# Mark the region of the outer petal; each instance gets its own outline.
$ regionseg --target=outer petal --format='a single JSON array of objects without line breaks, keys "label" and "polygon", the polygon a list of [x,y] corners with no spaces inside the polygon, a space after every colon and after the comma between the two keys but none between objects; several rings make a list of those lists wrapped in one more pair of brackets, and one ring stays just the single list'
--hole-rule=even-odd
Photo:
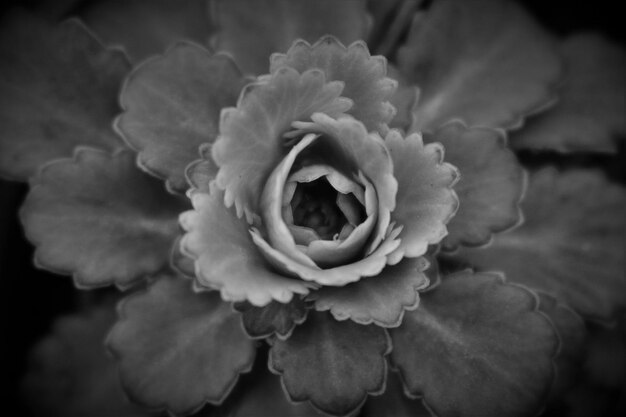
[{"label": "outer petal", "polygon": [[239,318],[228,303],[223,303],[217,292],[196,294],[191,290],[191,281],[180,277],[162,277],[145,292],[130,296],[120,307],[122,317],[110,333],[108,344],[119,363],[122,382],[130,396],[138,402],[152,407],[165,408],[171,412],[181,414],[193,412],[208,402],[218,404],[224,400],[234,385],[240,373],[250,371],[255,355],[254,342],[248,339],[238,323]]},{"label": "outer petal", "polygon": [[421,93],[415,115],[414,131],[432,131],[445,122],[459,117],[471,126],[512,127],[519,125],[526,114],[531,113],[544,106],[553,99],[552,87],[559,80],[560,68],[558,57],[553,51],[552,39],[541,30],[518,4],[509,0],[475,0],[471,1],[441,0],[433,3],[427,13],[416,15],[405,46],[399,50],[399,66],[403,73],[421,88]]},{"label": "outer petal", "polygon": [[285,339],[289,337],[296,325],[303,323],[306,319],[308,311],[306,304],[300,297],[294,297],[289,303],[285,304],[274,301],[263,307],[256,307],[247,303],[238,305],[234,305],[236,309],[242,312],[242,321],[244,329],[249,336],[253,338],[265,338],[269,336],[276,335],[280,338]]},{"label": "outer petal", "polygon": [[553,377],[552,358],[558,347],[558,338],[548,320],[536,311],[537,301],[529,292],[521,288],[503,284],[497,275],[462,272],[443,279],[439,287],[422,295],[421,308],[406,314],[402,326],[391,331],[394,348],[391,358],[400,370],[408,391],[415,396],[423,396],[426,403],[439,416],[528,416],[539,411]]},{"label": "outer petal", "polygon": [[126,82],[120,100],[125,112],[116,120],[116,127],[130,145],[139,152],[138,160],[141,165],[159,177],[167,180],[170,187],[177,190],[184,190],[188,187],[185,177],[185,167],[198,158],[198,147],[203,143],[212,143],[217,136],[220,111],[224,107],[234,105],[246,81],[230,58],[222,54],[212,55],[201,47],[191,44],[179,43],[167,51],[164,56],[147,61],[135,69]]},{"label": "outer petal", "polygon": [[329,81],[343,81],[345,85],[342,95],[352,100],[355,105],[347,112],[366,125],[368,131],[379,130],[383,131],[385,125],[389,123],[396,112],[394,108],[389,101],[397,88],[397,82],[387,77],[387,62],[384,56],[371,56],[366,44],[362,41],[353,43],[348,48],[335,38],[331,36],[325,36],[312,45],[302,40],[296,41],[285,54],[274,53],[271,57],[270,71],[274,72],[285,66],[291,67],[301,72],[314,68],[322,70]]},{"label": "outer petal", "polygon": [[39,266],[61,273],[73,274],[77,286],[89,288],[113,284],[126,287],[148,274],[155,273],[167,266],[171,247],[178,233],[177,215],[187,207],[184,201],[169,194],[164,190],[162,183],[137,169],[132,151],[124,151],[111,155],[101,151],[85,148],[77,150],[73,160],[67,159],[59,160],[46,165],[31,182],[31,190],[22,207],[21,218],[27,236],[36,247],[35,260]]},{"label": "outer petal", "polygon": [[623,215],[626,209],[626,194],[623,188],[607,182],[599,172],[578,170],[560,174],[554,170],[546,169],[531,176],[526,198],[522,204],[525,221],[523,225],[513,230],[496,236],[490,244],[477,248],[462,248],[452,255],[454,259],[467,262],[480,269],[504,271],[511,281],[544,291],[564,301],[582,315],[597,318],[609,318],[611,314],[626,305],[625,249],[626,219]]},{"label": "outer petal", "polygon": [[506,147],[505,132],[483,128],[468,128],[459,122],[451,122],[440,128],[432,135],[425,135],[425,142],[440,142],[445,148],[445,160],[457,167],[461,175],[454,187],[460,202],[459,209],[448,225],[449,234],[443,242],[445,247],[455,247],[460,244],[475,245],[486,243],[494,232],[501,231],[514,225],[522,219],[518,205],[524,190],[525,180],[524,171],[517,161],[514,153]]},{"label": "outer petal", "polygon": [[21,180],[27,179],[43,163],[62,156],[70,156],[76,145],[89,145],[107,150],[124,148],[123,142],[112,132],[111,121],[118,112],[117,96],[121,83],[129,68],[123,53],[106,50],[79,22],[74,20],[55,26],[24,13],[16,13],[6,16],[0,23],[0,137],[0,173]]},{"label": "outer petal", "polygon": [[285,140],[282,135],[290,129],[292,122],[299,120],[308,120],[313,113],[320,112],[336,117],[346,111],[351,105],[351,101],[339,97],[343,87],[341,82],[327,82],[323,73],[318,70],[311,70],[301,74],[291,68],[284,68],[271,76],[248,85],[242,92],[237,104],[237,108],[224,109],[221,114],[220,127],[220,136],[213,146],[212,154],[215,161],[220,168],[217,178],[217,185],[226,191],[225,200],[227,206],[236,205],[238,217],[245,213],[248,221],[251,221],[266,178],[282,158],[286,149]]},{"label": "outer petal", "polygon": [[301,38],[313,43],[322,36],[328,34],[334,35],[346,44],[366,37],[370,25],[364,0],[355,0],[338,2],[334,0],[317,0],[313,2],[308,0],[256,0],[252,2],[245,0],[221,0],[214,2],[213,13],[218,31],[215,41],[216,49],[229,51],[246,73],[261,74],[268,72],[268,58],[272,53],[286,51],[296,39]]},{"label": "outer petal", "polygon": [[396,199],[396,209],[392,213],[392,221],[404,227],[400,236],[401,240],[400,247],[391,255],[390,264],[396,264],[403,256],[417,257],[426,253],[428,245],[438,243],[447,233],[446,225],[458,209],[458,199],[452,188],[459,176],[458,171],[451,165],[443,162],[443,148],[438,144],[424,145],[420,134],[411,134],[404,140],[397,131],[391,131],[384,140],[393,160],[394,176],[398,183],[398,191]]},{"label": "outer petal", "polygon": [[315,308],[319,311],[330,311],[337,320],[350,319],[360,324],[374,324],[384,327],[396,327],[400,325],[405,311],[417,309],[419,302],[418,290],[428,287],[429,281],[424,272],[430,264],[423,258],[404,259],[399,265],[386,267],[379,274],[342,287],[324,287],[310,294],[307,298],[315,301]]},{"label": "outer petal", "polygon": [[282,376],[282,381],[291,399],[295,401],[309,400],[314,406],[327,413],[334,415],[348,415],[362,405],[368,394],[379,393],[384,390],[387,368],[384,356],[389,353],[391,346],[385,330],[375,326],[362,326],[349,321],[341,322],[335,321],[328,313],[311,313],[307,321],[296,329],[288,341],[275,340],[271,349],[269,365],[270,369]]},{"label": "outer petal", "polygon": [[595,34],[579,34],[568,39],[560,46],[566,62],[567,79],[563,88],[560,100],[555,107],[547,112],[529,120],[527,125],[520,131],[511,137],[511,142],[514,147],[522,149],[551,149],[564,152],[583,151],[615,152],[617,148],[617,138],[626,136],[626,81],[624,77],[626,70],[626,55],[625,50]]},{"label": "outer petal", "polygon": [[207,44],[211,28],[208,12],[208,2],[204,0],[109,0],[92,2],[86,10],[82,12],[81,16],[94,31],[108,44],[122,46],[134,62],[138,62],[150,56],[163,53],[173,42],[185,39],[195,41],[202,44]]},{"label": "outer petal", "polygon": [[197,192],[191,196],[194,210],[182,214],[180,218],[181,225],[188,232],[181,240],[182,251],[195,260],[196,277],[200,286],[219,288],[223,298],[228,301],[242,301],[247,300],[256,306],[262,307],[274,300],[284,303],[290,302],[294,293],[307,294],[312,284],[298,280],[287,278],[273,272],[269,267],[250,237],[247,224],[222,204],[223,194],[216,190],[210,195]]}]

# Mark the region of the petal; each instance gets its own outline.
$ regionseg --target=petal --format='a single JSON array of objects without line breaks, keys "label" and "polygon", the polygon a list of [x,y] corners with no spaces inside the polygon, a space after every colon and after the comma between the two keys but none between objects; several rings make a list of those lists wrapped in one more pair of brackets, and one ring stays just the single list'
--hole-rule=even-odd
[{"label": "petal", "polygon": [[484,270],[499,270],[505,272],[509,280],[546,292],[564,301],[579,313],[587,317],[607,319],[617,310],[626,306],[625,248],[626,218],[623,214],[626,209],[626,194],[622,187],[610,183],[597,171],[575,170],[561,174],[551,169],[546,169],[531,176],[526,197],[522,204],[525,221],[519,228],[495,236],[492,242],[484,247],[472,248],[461,247],[452,257]]},{"label": "petal", "polygon": [[324,287],[310,294],[307,299],[315,301],[315,310],[320,311],[330,311],[336,320],[350,319],[360,324],[368,325],[372,323],[384,327],[396,327],[400,325],[405,311],[417,309],[419,302],[418,290],[428,287],[429,281],[424,272],[429,266],[428,262],[423,258],[413,258],[404,260],[397,265],[387,267],[379,274],[342,287]]},{"label": "petal", "polygon": [[420,400],[412,399],[405,395],[403,386],[399,375],[394,372],[389,372],[385,392],[381,395],[368,398],[363,408],[362,417],[432,417],[432,414],[428,411]]},{"label": "petal", "polygon": [[560,63],[553,49],[552,40],[516,2],[507,0],[479,0],[468,2],[449,0],[434,2],[426,13],[416,15],[405,45],[399,51],[399,67],[406,76],[420,87],[421,93],[415,115],[415,122],[412,127],[412,131],[432,131],[445,122],[459,117],[470,126],[513,127],[521,123],[524,116],[544,106],[554,98],[553,87],[560,77]]},{"label": "petal", "polygon": [[254,342],[248,339],[238,323],[239,318],[228,303],[222,302],[217,292],[195,294],[191,288],[191,281],[183,278],[165,276],[149,287],[147,291],[130,295],[120,307],[121,318],[112,330],[107,342],[118,362],[123,385],[132,399],[153,408],[165,408],[172,413],[183,414],[194,412],[207,403],[220,404],[230,392],[240,373],[251,370],[255,354]]},{"label": "petal", "polygon": [[364,0],[340,2],[333,0],[318,0],[314,2],[307,0],[257,0],[253,2],[245,0],[222,0],[214,3],[212,14],[215,18],[218,31],[215,41],[216,50],[225,50],[234,55],[237,62],[247,73],[262,74],[267,72],[270,53],[286,51],[296,39],[301,38],[312,43],[327,33],[333,35],[346,44],[366,37],[370,24]]},{"label": "petal", "polygon": [[92,29],[109,45],[121,46],[135,62],[139,62],[150,56],[163,53],[167,47],[176,41],[185,40],[191,40],[207,45],[211,28],[206,0],[109,0],[92,2],[80,15]]},{"label": "petal", "polygon": [[533,415],[539,411],[553,377],[552,358],[558,346],[558,338],[548,320],[536,310],[537,302],[531,293],[519,287],[503,284],[497,275],[462,272],[444,279],[437,288],[421,295],[421,305],[417,310],[407,313],[400,328],[390,330],[394,348],[391,357],[394,363],[400,370],[408,392],[415,396],[423,396],[426,404],[439,416],[460,416]]},{"label": "petal", "polygon": [[223,299],[229,301],[242,301],[246,300],[259,307],[265,306],[274,300],[287,304],[292,298],[294,293],[307,294],[311,285],[302,281],[288,278],[275,273],[271,270],[250,237],[247,224],[222,204],[224,194],[215,190],[209,195],[198,192],[191,195],[194,210],[183,213],[180,218],[181,225],[188,233],[181,239],[181,248],[184,253],[195,260],[196,277],[201,286],[220,289]]},{"label": "petal", "polygon": [[453,248],[460,244],[475,245],[487,243],[492,234],[506,229],[521,221],[521,213],[518,205],[523,193],[525,182],[524,172],[512,151],[507,148],[505,135],[503,131],[484,128],[468,128],[460,122],[452,122],[444,125],[433,134],[425,136],[425,142],[440,142],[445,148],[445,160],[457,167],[461,175],[454,188],[459,200],[459,209],[448,225],[448,235],[444,241],[444,247]]},{"label": "petal", "polygon": [[308,311],[306,304],[300,297],[294,297],[289,303],[285,304],[274,301],[263,307],[256,307],[248,303],[242,303],[239,305],[235,305],[235,308],[242,313],[242,321],[244,329],[249,336],[253,338],[265,338],[274,335],[282,339],[288,338],[291,334],[296,325],[303,323],[306,319]]},{"label": "petal", "polygon": [[120,101],[124,111],[116,121],[116,127],[130,146],[139,152],[138,160],[141,165],[155,175],[168,181],[168,186],[176,190],[184,190],[188,187],[185,177],[185,167],[199,157],[198,148],[200,144],[213,142],[217,136],[220,111],[224,107],[234,105],[246,81],[230,58],[222,54],[212,55],[201,47],[186,43],[177,43],[163,55],[147,61],[135,68],[127,80],[121,95]]},{"label": "petal", "polygon": [[285,54],[272,54],[271,59],[270,71],[274,72],[285,66],[294,68],[301,73],[309,69],[316,68],[322,70],[329,81],[343,81],[345,85],[342,95],[352,100],[355,105],[347,112],[364,123],[368,131],[379,130],[384,130],[384,125],[390,122],[396,112],[389,101],[395,92],[397,85],[396,81],[387,77],[387,60],[382,56],[371,56],[366,44],[362,41],[353,43],[347,47],[335,38],[331,36],[325,36],[312,45],[302,40],[296,41]]},{"label": "petal", "polygon": [[391,346],[385,330],[375,326],[362,326],[349,321],[337,322],[328,313],[312,313],[304,324],[296,328],[289,340],[273,340],[269,363],[270,370],[281,375],[283,383],[292,401],[302,401],[309,400],[314,406],[327,413],[340,416],[347,415],[362,405],[368,394],[380,393],[384,390],[387,368],[384,356],[389,353]]},{"label": "petal", "polygon": [[122,149],[124,145],[111,129],[111,121],[118,112],[117,94],[129,67],[123,53],[107,50],[90,34],[80,22],[73,20],[55,26],[24,13],[15,13],[4,18],[0,25],[0,132],[0,173],[22,181],[34,174],[39,165],[56,158],[70,156],[77,145],[88,145],[106,150]]},{"label": "petal", "polygon": [[27,237],[36,246],[35,261],[38,266],[60,273],[73,274],[77,287],[90,288],[114,284],[124,289],[149,274],[155,273],[167,266],[172,245],[178,233],[177,215],[188,206],[184,201],[166,192],[161,182],[137,169],[134,160],[135,154],[127,150],[112,155],[101,151],[79,147],[73,159],[63,159],[47,164],[31,182],[31,189],[22,207],[21,218]]},{"label": "petal", "polygon": [[458,179],[459,175],[455,167],[443,161],[443,148],[438,144],[424,145],[420,134],[412,134],[404,139],[397,131],[391,131],[384,140],[393,160],[394,176],[398,183],[398,191],[396,199],[396,209],[392,214],[392,221],[404,227],[401,235],[401,244],[392,256],[394,264],[404,257],[417,257],[426,253],[428,245],[438,243],[447,233],[446,225],[457,211],[458,199],[452,188]]},{"label": "petal", "polygon": [[115,364],[106,351],[103,344],[106,334],[115,321],[115,310],[112,306],[106,305],[78,314],[63,317],[55,321],[52,333],[38,343],[31,354],[29,370],[22,383],[24,399],[35,416],[91,417],[104,416],[147,417],[152,414],[127,401],[119,381]]},{"label": "petal", "polygon": [[235,203],[238,217],[244,213],[250,222],[266,178],[283,157],[285,150],[283,134],[290,129],[292,122],[299,120],[308,120],[314,112],[322,112],[334,117],[346,111],[352,103],[340,96],[343,86],[338,82],[327,82],[323,73],[318,70],[311,70],[299,75],[294,69],[285,68],[266,78],[260,79],[244,88],[237,103],[237,108],[224,109],[221,114],[220,127],[220,136],[215,143],[212,150],[213,158],[220,168],[217,178],[217,185],[226,191],[225,200],[228,207]]},{"label": "petal", "polygon": [[524,128],[511,137],[511,144],[517,149],[549,149],[565,152],[580,151],[617,152],[617,138],[626,136],[626,99],[626,82],[623,75],[626,71],[626,54],[620,46],[609,41],[596,34],[587,33],[572,36],[560,46],[565,59],[567,79],[563,87],[560,100],[554,108],[528,121]]}]

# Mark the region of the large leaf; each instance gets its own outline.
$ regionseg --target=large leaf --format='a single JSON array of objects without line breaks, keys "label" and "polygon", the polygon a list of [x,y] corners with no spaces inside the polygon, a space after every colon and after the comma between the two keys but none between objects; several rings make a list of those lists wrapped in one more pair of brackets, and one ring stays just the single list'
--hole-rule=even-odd
[{"label": "large leaf", "polygon": [[111,121],[119,111],[117,100],[121,82],[130,68],[122,52],[106,50],[85,28],[80,22],[73,20],[56,26],[21,12],[5,15],[0,24],[0,133],[0,173],[19,180],[26,180],[44,162],[64,156],[70,156],[77,145],[88,145],[107,150],[124,148],[123,142],[111,130]]},{"label": "large leaf", "polygon": [[510,281],[541,290],[564,301],[583,316],[608,319],[615,311],[626,306],[625,246],[626,224],[626,192],[624,188],[610,183],[597,171],[576,170],[560,173],[552,169],[544,169],[531,176],[526,197],[522,204],[525,222],[518,228],[495,236],[491,244],[476,248],[462,247],[450,257],[468,263],[482,270],[499,270],[504,272]]},{"label": "large leaf", "polygon": [[362,417],[432,417],[432,415],[424,405],[420,399],[409,398],[404,392],[404,388],[399,375],[395,372],[389,372],[385,392],[381,395],[368,398],[363,408]]},{"label": "large leaf", "polygon": [[268,72],[270,55],[275,52],[285,52],[297,38],[301,38],[309,42],[315,42],[322,36],[327,34],[334,35],[345,44],[365,38],[369,28],[369,21],[364,0],[354,0],[338,2],[334,0],[257,0],[253,1],[241,0],[216,0],[211,14],[214,18],[218,33],[214,42],[217,50],[225,50],[232,54],[237,62],[246,73],[261,74]]},{"label": "large leaf", "polygon": [[459,118],[471,126],[514,127],[520,124],[524,116],[537,110],[554,99],[553,86],[560,78],[560,64],[557,54],[553,51],[552,40],[515,1],[509,0],[439,0],[432,3],[427,12],[416,15],[405,45],[400,49],[398,60],[400,70],[421,89],[412,129],[416,131],[432,131],[451,119]]},{"label": "large leaf", "polygon": [[328,313],[311,312],[306,322],[302,325],[297,327],[288,340],[274,340],[270,353],[270,369],[282,376],[283,383],[291,399],[295,401],[308,400],[319,409],[333,415],[347,415],[362,405],[368,394],[379,393],[384,389],[387,370],[386,362],[384,356],[389,353],[391,346],[385,330],[373,325],[363,326],[350,321],[338,322]]},{"label": "large leaf", "polygon": [[139,162],[156,175],[167,180],[170,187],[177,190],[184,190],[188,187],[185,177],[185,167],[199,157],[199,146],[204,143],[212,143],[217,136],[221,108],[234,105],[246,80],[229,57],[222,54],[212,55],[201,47],[186,43],[179,43],[167,51],[164,56],[147,61],[135,69],[126,82],[120,99],[124,112],[116,121],[116,126],[130,145],[139,152]]},{"label": "large leaf", "polygon": [[417,310],[407,313],[400,328],[390,330],[394,348],[391,359],[400,370],[408,392],[414,396],[423,396],[426,404],[439,416],[527,416],[539,412],[554,376],[552,358],[558,347],[558,337],[549,321],[537,311],[537,301],[531,293],[517,286],[505,285],[497,275],[461,272],[443,279],[438,287],[421,295],[421,305]]},{"label": "large leaf", "polygon": [[254,342],[247,337],[239,324],[238,314],[233,312],[229,303],[224,303],[217,292],[196,294],[192,289],[192,281],[185,278],[164,276],[160,278],[144,292],[131,295],[120,306],[121,318],[109,335],[108,344],[118,362],[123,385],[131,398],[138,402],[154,408],[163,408],[178,414],[192,413],[207,403],[220,404],[232,389],[240,373],[251,370],[255,354]]},{"label": "large leaf", "polygon": [[127,150],[111,154],[97,150],[82,148],[77,151],[73,159],[63,159],[47,164],[31,182],[31,189],[22,208],[21,217],[27,237],[36,246],[35,259],[37,265],[59,273],[73,274],[76,284],[81,287],[90,288],[113,284],[126,287],[148,274],[155,273],[168,265],[170,251],[178,232],[177,215],[187,207],[186,202],[166,192],[162,183],[138,169],[135,164],[135,154]]}]

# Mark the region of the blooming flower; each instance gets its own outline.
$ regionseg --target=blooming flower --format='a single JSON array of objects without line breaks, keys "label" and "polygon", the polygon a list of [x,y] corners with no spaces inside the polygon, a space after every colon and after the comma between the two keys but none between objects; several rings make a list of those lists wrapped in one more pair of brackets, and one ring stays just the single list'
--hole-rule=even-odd
[{"label": "blooming flower", "polygon": [[[126,44],[128,54],[105,46],[77,19],[54,25],[21,12],[10,17],[0,33],[1,169],[7,176],[29,181],[30,190],[20,214],[26,234],[36,247],[37,265],[72,277],[82,289],[113,285],[132,293],[120,304],[120,318],[107,338],[127,394],[138,403],[182,415],[198,412],[207,402],[237,416],[251,409],[276,414],[380,415],[381,409],[450,415],[533,415],[569,386],[554,370],[570,371],[584,337],[582,317],[607,321],[625,307],[623,189],[598,171],[581,168],[562,172],[550,167],[526,173],[516,153],[530,150],[616,152],[618,136],[625,133],[622,71],[625,62],[623,50],[590,34],[560,41],[545,32],[515,2],[438,0],[426,7],[418,2],[189,0],[174,8],[169,1],[92,4],[79,13],[106,42]],[[123,22],[135,13],[148,21],[138,35]],[[268,342],[268,371],[259,363],[258,339]],[[211,24],[200,17],[208,3]],[[184,37],[163,52],[165,42]]]}]

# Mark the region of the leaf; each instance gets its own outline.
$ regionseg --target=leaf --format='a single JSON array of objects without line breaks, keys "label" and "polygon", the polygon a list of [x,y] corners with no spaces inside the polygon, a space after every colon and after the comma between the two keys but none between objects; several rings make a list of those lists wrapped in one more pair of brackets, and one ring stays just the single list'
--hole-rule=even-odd
[{"label": "leaf", "polygon": [[167,193],[161,182],[137,169],[134,160],[135,155],[130,151],[121,151],[112,155],[103,151],[81,148],[76,151],[73,159],[62,159],[46,165],[31,181],[31,189],[22,207],[21,218],[28,239],[36,246],[35,261],[38,266],[60,273],[73,275],[77,286],[84,288],[91,288],[114,284],[122,288],[128,287],[148,274],[156,273],[167,266],[172,245],[178,233],[177,214],[187,207],[184,201]]},{"label": "leaf", "polygon": [[161,54],[174,42],[184,40],[191,40],[203,45],[208,44],[209,36],[212,30],[208,12],[208,2],[203,0],[108,0],[91,3],[81,12],[81,16],[92,29],[108,44],[122,47],[128,54],[133,61],[137,63],[153,55]]},{"label": "leaf", "polygon": [[309,120],[312,114],[319,112],[335,117],[345,112],[351,105],[350,101],[340,96],[343,87],[341,82],[327,82],[323,73],[318,70],[309,70],[302,74],[290,68],[284,68],[270,76],[262,78],[244,88],[235,108],[224,109],[221,114],[219,136],[212,149],[213,158],[220,168],[217,178],[217,185],[226,191],[225,200],[227,207],[235,205],[238,217],[244,214],[250,223],[267,177],[289,149],[284,146],[285,140],[282,135],[290,130],[292,122],[300,120]]},{"label": "leaf", "polygon": [[224,107],[234,105],[246,80],[229,57],[222,54],[212,54],[197,45],[187,43],[177,43],[163,55],[147,61],[135,68],[127,80],[121,95],[120,101],[124,111],[116,121],[116,127],[132,148],[139,152],[138,160],[141,165],[160,178],[166,179],[170,188],[181,191],[189,188],[185,178],[185,167],[199,158],[199,146],[204,143],[211,143],[217,138],[220,111]]},{"label": "leaf", "polygon": [[246,74],[265,74],[268,70],[269,58],[272,53],[286,51],[296,39],[301,38],[309,42],[315,42],[322,36],[328,34],[333,35],[345,44],[361,39],[365,39],[370,25],[364,0],[337,2],[333,0],[318,0],[314,2],[307,0],[259,0],[252,2],[245,0],[222,0],[214,2],[211,14],[215,19],[215,24],[218,29],[214,42],[217,50],[225,50],[232,54]]},{"label": "leaf", "polygon": [[253,338],[264,338],[275,335],[282,339],[288,338],[291,334],[296,325],[303,323],[306,319],[308,311],[306,304],[300,297],[294,297],[290,302],[286,304],[274,301],[263,307],[256,307],[248,303],[241,304],[234,307],[242,313],[242,321],[244,329],[249,336]]},{"label": "leaf", "polygon": [[354,106],[347,112],[365,125],[368,131],[378,130],[382,132],[394,116],[396,111],[389,101],[395,92],[398,83],[387,76],[387,59],[381,55],[371,56],[366,44],[362,41],[353,43],[347,47],[332,36],[325,36],[311,44],[303,40],[296,41],[285,54],[273,53],[270,60],[270,71],[273,73],[286,66],[294,68],[301,73],[307,70],[315,68],[322,70],[328,81],[340,81],[345,83],[342,95],[354,102]]},{"label": "leaf", "polygon": [[197,282],[200,286],[219,289],[224,300],[229,301],[247,301],[258,307],[262,307],[274,300],[284,303],[290,302],[294,294],[307,294],[312,285],[303,281],[286,277],[273,272],[251,239],[247,223],[242,219],[237,218],[236,214],[223,205],[223,193],[214,189],[210,195],[199,192],[192,193],[191,198],[194,209],[180,215],[180,223],[186,232],[181,241],[182,252],[194,260]]},{"label": "leaf", "polygon": [[121,82],[130,68],[122,52],[106,50],[80,22],[73,20],[55,26],[23,12],[6,15],[0,24],[0,137],[0,174],[23,181],[35,173],[40,165],[53,159],[70,156],[77,145],[87,145],[110,151],[124,148],[123,142],[111,130],[111,120],[119,111],[117,100]]},{"label": "leaf", "polygon": [[433,131],[449,120],[460,119],[470,126],[482,126],[511,128],[519,125],[527,114],[537,111],[554,99],[553,87],[560,79],[560,65],[558,56],[553,50],[552,40],[516,2],[507,0],[477,0],[473,1],[444,0],[433,2],[428,11],[415,16],[406,43],[398,52],[399,69],[422,90],[411,131]]},{"label": "leaf", "polygon": [[626,219],[623,215],[626,207],[626,194],[622,187],[609,183],[599,171],[576,170],[560,173],[552,169],[544,169],[531,176],[526,196],[521,206],[526,221],[518,228],[495,236],[492,242],[484,247],[470,248],[463,247],[450,256],[454,259],[468,263],[482,270],[499,270],[504,272],[509,280],[547,293],[563,301],[584,316],[607,320],[615,312],[626,305],[625,249]]},{"label": "leaf", "polygon": [[457,167],[460,173],[459,181],[454,185],[459,201],[459,209],[448,224],[448,234],[443,243],[446,248],[454,248],[461,244],[472,246],[488,242],[493,233],[512,227],[521,220],[519,205],[524,190],[525,180],[524,172],[512,151],[507,148],[505,135],[502,131],[485,128],[469,128],[460,122],[453,122],[443,125],[433,135],[425,135],[425,143],[437,142],[443,145],[445,152],[444,160]]},{"label": "leaf", "polygon": [[337,322],[327,313],[311,312],[306,322],[302,325],[297,327],[288,340],[274,340],[270,353],[269,367],[271,371],[281,375],[283,383],[292,401],[308,401],[322,411],[334,415],[347,415],[362,405],[368,394],[380,393],[384,389],[387,370],[386,362],[384,356],[389,353],[391,346],[385,330],[375,326],[362,326],[349,321]]},{"label": "leaf", "polygon": [[537,301],[529,292],[519,287],[504,284],[496,274],[475,274],[465,271],[444,278],[437,288],[421,295],[421,305],[416,311],[406,313],[402,325],[390,331],[394,348],[391,359],[400,371],[408,392],[414,396],[423,396],[426,404],[437,416],[527,416],[539,412],[553,377],[552,358],[558,347],[558,338],[547,318],[536,311]]},{"label": "leaf", "polygon": [[427,410],[420,399],[412,399],[405,395],[403,386],[399,375],[394,372],[389,372],[385,392],[381,395],[368,398],[363,408],[362,417],[432,417],[431,413]]},{"label": "leaf", "polygon": [[323,287],[309,295],[306,299],[315,301],[315,307],[317,311],[330,311],[336,320],[350,319],[364,325],[374,323],[379,326],[386,327],[398,327],[401,323],[405,310],[413,310],[418,308],[419,301],[418,290],[423,289],[430,283],[424,272],[429,266],[428,262],[422,257],[402,260],[398,265],[385,267],[377,276],[369,277],[342,287]]},{"label": "leaf", "polygon": [[200,409],[205,403],[220,404],[230,392],[240,374],[251,369],[255,354],[254,342],[248,339],[238,323],[239,318],[228,303],[222,302],[217,292],[195,294],[191,287],[191,281],[183,278],[163,276],[144,292],[129,296],[120,307],[121,318],[110,333],[107,343],[118,362],[122,383],[132,400],[153,408],[164,408],[173,413],[180,414],[192,413]]},{"label": "leaf", "polygon": [[402,227],[400,247],[390,256],[389,264],[396,264],[404,257],[417,257],[425,254],[429,245],[439,243],[447,233],[446,225],[458,209],[458,199],[452,188],[458,179],[459,174],[455,167],[443,161],[444,150],[440,144],[424,144],[419,134],[412,134],[404,138],[397,132],[391,131],[384,139],[393,161],[393,173],[398,183],[398,191],[396,199],[396,209],[392,212],[391,220]]},{"label": "leaf", "polygon": [[511,136],[511,144],[517,149],[547,149],[565,152],[608,152],[613,153],[617,151],[617,138],[626,136],[626,99],[626,82],[623,75],[626,71],[626,54],[620,46],[594,33],[584,33],[570,37],[561,44],[561,51],[565,60],[567,78],[562,88],[560,99],[556,106],[546,112],[529,119],[523,129]]}]

